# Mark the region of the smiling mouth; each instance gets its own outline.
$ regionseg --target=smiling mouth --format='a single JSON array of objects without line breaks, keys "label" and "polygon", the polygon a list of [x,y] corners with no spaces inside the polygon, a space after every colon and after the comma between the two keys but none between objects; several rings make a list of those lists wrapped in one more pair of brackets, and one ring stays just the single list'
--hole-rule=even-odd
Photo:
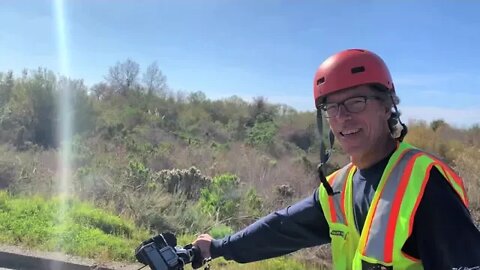
[{"label": "smiling mouth", "polygon": [[343,130],[344,131],[339,132],[341,136],[346,137],[344,136],[349,136],[357,134],[361,130],[359,128],[355,129]]}]

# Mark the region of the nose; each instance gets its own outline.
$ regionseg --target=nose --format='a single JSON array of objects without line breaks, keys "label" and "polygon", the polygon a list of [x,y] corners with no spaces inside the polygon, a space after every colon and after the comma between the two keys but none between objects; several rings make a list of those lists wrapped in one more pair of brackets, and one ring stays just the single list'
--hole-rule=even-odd
[{"label": "nose", "polygon": [[340,119],[343,118],[349,118],[351,117],[351,113],[347,111],[347,110],[344,104],[339,104],[337,116],[336,117]]}]

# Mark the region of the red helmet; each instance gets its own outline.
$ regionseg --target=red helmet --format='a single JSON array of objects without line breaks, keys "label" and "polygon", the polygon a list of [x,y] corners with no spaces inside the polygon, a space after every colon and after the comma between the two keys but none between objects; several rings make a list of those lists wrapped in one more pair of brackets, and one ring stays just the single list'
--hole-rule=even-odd
[{"label": "red helmet", "polygon": [[331,56],[322,63],[317,70],[314,77],[314,97],[317,104],[321,101],[319,99],[331,93],[345,89],[365,84],[378,84],[382,85],[388,89],[394,92],[394,85],[389,71],[385,63],[379,56],[372,52],[360,49],[349,49]]}]

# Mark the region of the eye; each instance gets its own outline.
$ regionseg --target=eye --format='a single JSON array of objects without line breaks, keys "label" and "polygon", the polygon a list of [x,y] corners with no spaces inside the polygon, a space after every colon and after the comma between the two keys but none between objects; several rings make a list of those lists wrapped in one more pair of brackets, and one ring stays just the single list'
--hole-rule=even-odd
[{"label": "eye", "polygon": [[365,98],[361,97],[354,97],[352,98],[351,98],[345,101],[345,103],[349,105],[353,105],[361,103],[364,103],[365,102]]},{"label": "eye", "polygon": [[325,111],[330,111],[336,109],[337,105],[338,104],[332,103],[328,104],[324,104],[322,105],[322,109]]}]

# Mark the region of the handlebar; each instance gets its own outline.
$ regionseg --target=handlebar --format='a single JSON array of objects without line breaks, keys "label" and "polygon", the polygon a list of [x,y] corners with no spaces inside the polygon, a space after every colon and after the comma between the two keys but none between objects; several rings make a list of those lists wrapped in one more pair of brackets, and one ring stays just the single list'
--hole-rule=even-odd
[{"label": "handlebar", "polygon": [[190,244],[183,247],[184,248],[176,246],[176,237],[172,233],[163,233],[142,242],[135,250],[135,256],[139,262],[149,266],[153,270],[183,270],[184,266],[190,263],[194,269],[199,268],[204,264],[202,256],[199,248]]}]

